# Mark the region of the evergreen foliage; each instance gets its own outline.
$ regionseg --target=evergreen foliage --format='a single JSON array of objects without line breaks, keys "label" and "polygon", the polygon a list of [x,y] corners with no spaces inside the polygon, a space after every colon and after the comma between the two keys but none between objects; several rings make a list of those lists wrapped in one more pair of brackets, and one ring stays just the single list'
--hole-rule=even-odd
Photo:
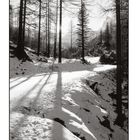
[{"label": "evergreen foliage", "polygon": [[83,63],[84,62],[85,50],[85,49],[88,45],[88,40],[89,42],[88,37],[89,30],[88,25],[88,18],[89,14],[87,12],[86,5],[85,7],[85,2],[81,0],[81,7],[78,14],[78,22],[80,22],[76,25],[78,25],[77,32],[78,37],[77,42],[78,47],[82,48],[81,55]]}]

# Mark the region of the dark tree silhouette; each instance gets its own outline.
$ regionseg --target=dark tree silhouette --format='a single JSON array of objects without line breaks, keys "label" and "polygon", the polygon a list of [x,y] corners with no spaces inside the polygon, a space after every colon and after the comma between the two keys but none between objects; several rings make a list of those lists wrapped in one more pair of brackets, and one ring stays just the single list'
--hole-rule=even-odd
[{"label": "dark tree silhouette", "polygon": [[71,50],[72,48],[72,42],[73,42],[72,38],[73,32],[72,21],[71,22]]},{"label": "dark tree silhouette", "polygon": [[48,3],[46,1],[46,55],[48,51]]},{"label": "dark tree silhouette", "polygon": [[61,63],[61,54],[62,40],[62,0],[60,0],[60,13],[59,26],[59,53],[58,62]]},{"label": "dark tree silhouette", "polygon": [[50,0],[48,0],[48,41],[47,52],[47,56],[49,59],[50,55]]},{"label": "dark tree silhouette", "polygon": [[23,12],[23,0],[20,0],[20,4],[19,17],[19,25],[18,38],[18,43],[16,51],[16,54],[19,59],[22,59],[23,56],[20,55],[22,55],[24,51],[23,40],[22,36],[23,34],[22,35],[23,31],[22,26],[23,18],[22,20]]},{"label": "dark tree silhouette", "polygon": [[41,23],[41,0],[39,0],[39,22],[38,35],[38,49],[37,54],[39,57],[40,49],[40,37]]},{"label": "dark tree silhouette", "polygon": [[105,33],[105,45],[107,48],[105,49],[110,50],[110,40],[111,36],[109,30],[109,24],[107,22]]},{"label": "dark tree silhouette", "polygon": [[117,115],[118,113],[115,123],[121,126],[123,125],[122,110],[122,75],[123,77],[122,72],[122,60],[121,62],[122,56],[121,41],[121,30],[120,15],[120,0],[116,0],[116,36],[117,52]]},{"label": "dark tree silhouette", "polygon": [[78,29],[77,31],[78,37],[77,41],[78,47],[81,47],[82,49],[81,55],[82,59],[83,64],[85,61],[85,57],[84,59],[85,55],[85,47],[87,47],[88,39],[88,35],[89,29],[87,23],[88,25],[88,15],[86,7],[84,2],[82,1],[84,0],[81,0],[81,7],[79,11],[78,18],[79,23],[76,25],[78,25]]},{"label": "dark tree silhouette", "polygon": [[56,0],[56,15],[55,28],[54,41],[54,59],[56,59],[56,53],[57,39],[57,28],[58,14],[58,0]]},{"label": "dark tree silhouette", "polygon": [[12,38],[13,32],[13,10],[12,5],[9,5],[9,34],[10,40]]},{"label": "dark tree silhouette", "polygon": [[27,60],[27,59],[31,61],[28,56],[24,50],[23,34],[24,29],[23,26],[23,3],[24,5],[23,0],[20,0],[20,4],[19,17],[19,23],[18,38],[18,42],[17,47],[15,51],[15,54],[19,60],[20,59]]},{"label": "dark tree silhouette", "polygon": [[24,0],[24,14],[23,27],[23,47],[25,44],[25,32],[26,20],[26,6],[27,0]]},{"label": "dark tree silhouette", "polygon": [[102,34],[102,30],[101,28],[100,35],[100,43],[102,44],[103,37]]}]

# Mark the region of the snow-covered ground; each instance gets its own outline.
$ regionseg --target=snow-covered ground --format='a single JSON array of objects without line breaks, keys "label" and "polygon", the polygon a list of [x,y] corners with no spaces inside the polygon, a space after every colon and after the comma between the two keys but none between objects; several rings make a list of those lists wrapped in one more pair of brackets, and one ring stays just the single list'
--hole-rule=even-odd
[{"label": "snow-covered ground", "polygon": [[[119,127],[113,124],[116,117],[115,110],[113,106],[113,102],[109,95],[116,91],[116,84],[113,78],[114,73],[116,66],[108,65],[103,65],[99,64],[99,58],[95,58],[87,57],[85,58],[91,63],[90,65],[82,64],[79,60],[73,59],[72,60],[64,59],[62,60],[62,64],[58,64],[56,59],[55,63],[51,57],[48,61],[48,63],[44,62],[38,60],[36,56],[30,52],[27,53],[30,57],[32,56],[33,62],[21,62],[15,58],[10,58],[10,72],[11,76],[10,83],[10,139],[13,140],[79,140],[127,140],[127,133]],[[95,83],[97,83],[93,91],[90,87]]]}]

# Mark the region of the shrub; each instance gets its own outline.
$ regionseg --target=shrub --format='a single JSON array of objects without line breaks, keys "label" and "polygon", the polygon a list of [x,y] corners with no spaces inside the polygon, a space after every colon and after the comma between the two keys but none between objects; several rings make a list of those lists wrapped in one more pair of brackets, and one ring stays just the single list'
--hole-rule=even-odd
[{"label": "shrub", "polygon": [[70,59],[75,58],[77,58],[75,59],[80,58],[81,54],[80,50],[77,48],[67,48],[69,49],[64,49],[62,52],[62,57],[65,58]]},{"label": "shrub", "polygon": [[104,52],[102,56],[101,54],[100,61],[103,65],[104,64],[116,64],[117,60],[116,59],[116,52],[113,50],[109,52],[107,51]]}]

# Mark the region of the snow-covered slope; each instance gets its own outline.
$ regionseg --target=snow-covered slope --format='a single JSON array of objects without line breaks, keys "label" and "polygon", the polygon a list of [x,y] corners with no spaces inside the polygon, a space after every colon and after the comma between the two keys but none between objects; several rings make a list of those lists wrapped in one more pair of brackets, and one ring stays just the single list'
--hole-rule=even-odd
[{"label": "snow-covered slope", "polygon": [[[32,116],[28,116],[18,113],[12,113],[11,116],[11,129],[10,132],[11,132],[10,139],[23,140],[58,140],[81,140],[73,134],[66,128],[57,122],[49,119],[44,119],[37,117]],[[23,123],[19,123],[20,120],[24,120]],[[18,128],[19,126],[20,128],[19,130]],[[12,122],[13,121],[14,119],[14,122]],[[18,127],[17,126],[18,124]]]},{"label": "snow-covered slope", "polygon": [[[10,79],[10,134],[11,140],[41,140],[45,139],[50,140],[106,140],[127,140],[127,133],[118,126],[114,125],[114,121],[116,117],[114,102],[110,96],[113,93],[115,96],[116,88],[116,83],[114,79],[115,73],[115,66],[109,65],[102,65],[98,63],[99,58],[95,58],[87,57],[85,58],[92,64],[88,65],[82,64],[80,61],[75,59],[71,60],[66,59],[62,59],[62,64],[58,64],[56,59],[55,63],[52,59],[48,60],[48,63],[38,61],[36,55],[33,63],[27,61],[22,64],[23,68],[28,69],[28,73],[19,76],[12,74],[13,78]],[[20,62],[15,58],[11,58],[11,64],[15,61],[15,65]],[[17,69],[15,66],[15,70],[11,69],[11,73],[17,71]]]},{"label": "snow-covered slope", "polygon": [[41,55],[38,57],[35,52],[35,51],[27,47],[25,47],[25,50],[27,54],[32,61],[33,62],[20,60],[18,58],[14,56],[13,52],[16,47],[16,45],[11,42],[10,43],[10,78],[22,76],[27,75],[34,74],[38,73],[49,72],[50,70],[48,66],[49,66],[53,63],[52,58],[48,59],[45,57]]}]

